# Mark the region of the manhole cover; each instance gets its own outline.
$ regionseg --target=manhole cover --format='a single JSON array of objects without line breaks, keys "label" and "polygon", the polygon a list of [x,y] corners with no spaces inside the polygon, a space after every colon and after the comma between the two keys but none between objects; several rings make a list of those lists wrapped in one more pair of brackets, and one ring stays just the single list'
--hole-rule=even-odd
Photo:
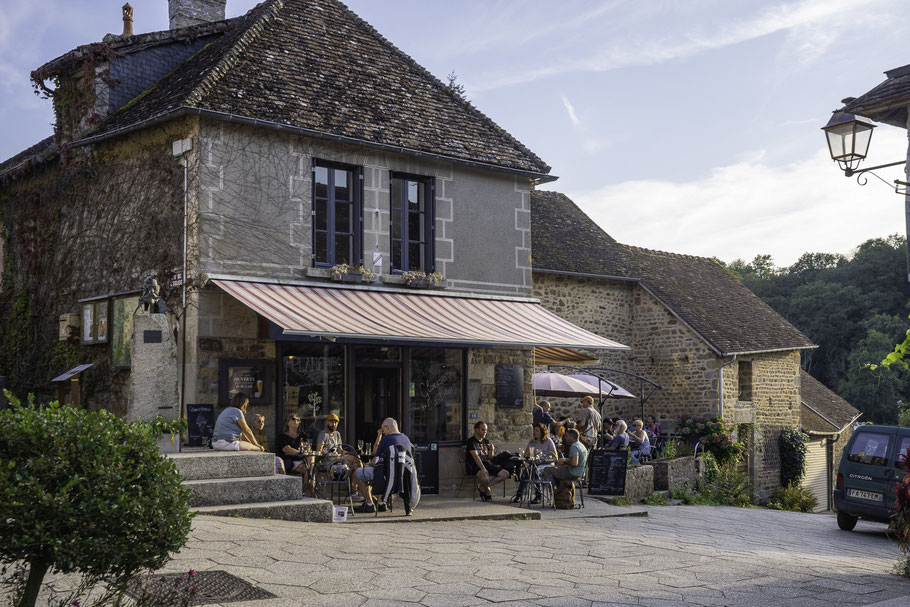
[{"label": "manhole cover", "polygon": [[146,577],[132,586],[129,593],[135,598],[141,596],[164,597],[171,596],[175,598],[174,604],[180,604],[181,598],[187,596],[187,605],[199,605],[276,598],[274,594],[255,586],[244,580],[222,570],[200,571],[191,576],[187,574],[157,574]]}]

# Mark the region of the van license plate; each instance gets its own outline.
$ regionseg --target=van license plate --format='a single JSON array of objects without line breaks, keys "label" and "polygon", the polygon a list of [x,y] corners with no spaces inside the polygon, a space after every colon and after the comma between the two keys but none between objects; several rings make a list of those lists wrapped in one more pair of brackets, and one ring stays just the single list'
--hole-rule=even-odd
[{"label": "van license plate", "polygon": [[857,490],[853,489],[848,489],[847,492],[848,497],[851,497],[866,500],[881,502],[883,497],[881,493]]}]

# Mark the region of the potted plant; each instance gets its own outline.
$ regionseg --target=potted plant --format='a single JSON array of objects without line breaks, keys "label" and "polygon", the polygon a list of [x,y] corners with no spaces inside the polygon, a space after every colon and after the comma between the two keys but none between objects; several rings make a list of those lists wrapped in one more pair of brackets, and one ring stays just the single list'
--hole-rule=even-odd
[{"label": "potted plant", "polygon": [[372,271],[368,270],[362,266],[356,266],[345,264],[337,264],[331,268],[332,280],[349,283],[373,282],[376,276]]},{"label": "potted plant", "polygon": [[421,271],[409,271],[403,273],[402,276],[406,285],[413,288],[429,288],[436,287],[444,279],[441,273],[435,272],[428,274]]},{"label": "potted plant", "polygon": [[155,419],[150,422],[154,432],[160,436],[158,442],[159,452],[164,453],[177,453],[181,451],[181,444],[180,435],[187,430],[187,420],[183,418],[168,420],[158,414]]}]

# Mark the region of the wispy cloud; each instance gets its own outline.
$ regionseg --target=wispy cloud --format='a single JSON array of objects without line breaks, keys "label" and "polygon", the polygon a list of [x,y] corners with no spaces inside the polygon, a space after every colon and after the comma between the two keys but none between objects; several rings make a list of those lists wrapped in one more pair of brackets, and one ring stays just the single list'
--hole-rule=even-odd
[{"label": "wispy cloud", "polygon": [[[837,20],[846,13],[853,14],[876,0],[799,0],[770,7],[750,17],[727,23],[698,23],[682,33],[672,34],[654,27],[654,38],[640,39],[640,28],[635,28],[636,38],[632,40],[620,30],[610,30],[610,34],[598,37],[608,42],[600,48],[580,45],[584,55],[566,54],[530,70],[489,73],[472,82],[472,91],[481,92],[507,86],[530,82],[556,75],[575,72],[600,72],[628,67],[651,65],[692,56],[699,53],[738,44],[773,34],[802,28],[803,39],[798,50],[807,61],[816,57],[837,40],[844,27],[825,28],[825,24]],[[610,19],[610,14],[603,14],[602,20]]]},{"label": "wispy cloud", "polygon": [[[852,179],[845,179],[830,159],[825,149],[819,149],[818,153],[803,161],[779,168],[766,165],[763,153],[752,154],[742,161],[715,169],[702,179],[682,183],[654,180],[625,182],[591,191],[565,192],[613,237],[627,244],[682,253],[719,257],[727,262],[739,257],[750,261],[756,254],[771,253],[778,265],[790,265],[805,251],[846,252],[868,238],[883,236],[904,230],[903,198],[873,178],[862,188]],[[904,155],[906,147],[906,133],[897,129],[881,133],[873,146],[880,161]],[[892,173],[881,173],[887,180],[904,179],[899,168]]]},{"label": "wispy cloud", "polygon": [[567,96],[562,93],[561,98],[562,102],[568,114],[568,116],[573,126],[577,127],[581,126],[581,120],[578,118],[574,108]]}]

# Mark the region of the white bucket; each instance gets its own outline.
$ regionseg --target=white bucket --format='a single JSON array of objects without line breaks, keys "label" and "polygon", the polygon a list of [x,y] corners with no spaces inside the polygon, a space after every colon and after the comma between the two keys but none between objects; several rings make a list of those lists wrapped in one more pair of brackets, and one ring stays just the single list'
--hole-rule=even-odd
[{"label": "white bucket", "polygon": [[346,522],[348,519],[348,510],[346,506],[333,506],[333,522]]}]

